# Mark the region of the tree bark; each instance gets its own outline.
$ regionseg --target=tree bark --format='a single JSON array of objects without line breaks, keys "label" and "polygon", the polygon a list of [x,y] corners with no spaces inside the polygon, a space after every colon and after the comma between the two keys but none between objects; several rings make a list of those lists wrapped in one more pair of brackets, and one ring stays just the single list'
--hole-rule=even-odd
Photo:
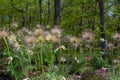
[{"label": "tree bark", "polygon": [[54,0],[54,24],[55,26],[58,25],[59,21],[60,13],[60,0]]},{"label": "tree bark", "polygon": [[42,25],[42,12],[43,14],[42,9],[42,0],[39,0],[39,4],[40,14],[40,25]]},{"label": "tree bark", "polygon": [[[118,14],[119,18],[118,16],[118,21],[117,32],[119,32],[120,34],[120,16]],[[120,15],[120,0],[118,0],[118,12]]]},{"label": "tree bark", "polygon": [[47,24],[49,24],[50,16],[50,0],[48,0],[48,19]]},{"label": "tree bark", "polygon": [[101,28],[100,26],[101,32],[101,40],[102,38],[101,45],[101,49],[104,50],[105,50],[106,46],[106,40],[105,27],[105,23],[104,10],[105,12],[104,5],[104,0],[99,0],[100,13],[100,20]]},{"label": "tree bark", "polygon": [[82,4],[81,10],[82,14],[81,12],[82,17],[81,15],[80,20],[80,24],[78,25],[82,26],[83,24],[83,16],[82,18],[84,11],[84,4]]}]

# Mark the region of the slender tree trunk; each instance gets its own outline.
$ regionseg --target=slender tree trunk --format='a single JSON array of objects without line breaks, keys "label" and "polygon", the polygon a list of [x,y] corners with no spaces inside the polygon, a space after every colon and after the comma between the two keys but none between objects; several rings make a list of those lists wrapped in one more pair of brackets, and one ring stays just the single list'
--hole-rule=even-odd
[{"label": "slender tree trunk", "polygon": [[106,41],[105,28],[105,23],[104,10],[105,12],[104,7],[104,0],[99,0],[100,13],[100,20],[101,28],[100,26],[101,32],[101,49],[104,50],[105,50],[106,46]]},{"label": "slender tree trunk", "polygon": [[[82,26],[83,24],[83,17],[81,15],[80,23],[79,25]],[[83,15],[84,9],[84,4],[82,4],[81,11],[82,13],[80,14]]]},{"label": "slender tree trunk", "polygon": [[50,16],[50,0],[48,0],[48,19],[47,24],[49,24]]},{"label": "slender tree trunk", "polygon": [[22,15],[22,27],[25,27],[25,18],[23,12]]},{"label": "slender tree trunk", "polygon": [[[118,14],[119,18],[118,16],[118,23],[117,30],[120,34],[120,16]],[[118,0],[118,5],[117,10],[118,8],[118,12],[120,15],[120,0]]]},{"label": "slender tree trunk", "polygon": [[39,0],[39,4],[40,14],[40,25],[42,25],[42,0]]},{"label": "slender tree trunk", "polygon": [[26,7],[25,10],[26,8],[25,18],[26,16],[25,21],[25,26],[28,26],[29,25],[28,20],[29,15],[27,14],[29,13],[28,10],[29,12],[28,7],[28,3],[26,3]]},{"label": "slender tree trunk", "polygon": [[60,0],[54,0],[54,25],[58,25],[59,21],[60,13]]}]

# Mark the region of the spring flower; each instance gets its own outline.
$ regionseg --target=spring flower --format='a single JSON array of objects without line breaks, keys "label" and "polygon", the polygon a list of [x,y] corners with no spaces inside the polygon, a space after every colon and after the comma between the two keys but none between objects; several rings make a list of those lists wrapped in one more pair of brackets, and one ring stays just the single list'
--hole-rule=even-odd
[{"label": "spring flower", "polygon": [[34,30],[33,34],[36,36],[40,35],[44,33],[43,29],[39,28],[38,28]]},{"label": "spring flower", "polygon": [[56,65],[54,65],[54,68],[57,69],[59,67]]},{"label": "spring flower", "polygon": [[78,60],[75,56],[74,60],[77,61]]},{"label": "spring flower", "polygon": [[60,60],[60,62],[65,63],[66,62],[66,58],[65,57],[61,57]]},{"label": "spring flower", "polygon": [[30,78],[24,78],[26,79],[22,79],[25,80],[30,80]]},{"label": "spring flower", "polygon": [[101,71],[104,72],[109,72],[109,69],[107,68],[103,68],[105,67],[101,68]]},{"label": "spring flower", "polygon": [[74,47],[78,47],[79,43],[80,45],[81,39],[74,36],[75,37],[69,37],[71,43]]},{"label": "spring flower", "polygon": [[100,42],[105,42],[105,39],[104,38],[100,38]]},{"label": "spring flower", "polygon": [[16,41],[16,35],[12,34],[13,35],[8,36],[8,39],[10,43],[14,43],[12,42]]},{"label": "spring flower", "polygon": [[34,34],[30,31],[28,31],[27,33],[28,35],[32,35]]},{"label": "spring flower", "polygon": [[16,35],[12,34],[13,35],[8,36],[8,40],[10,45],[17,50],[21,49],[20,48],[20,46],[16,39],[17,38]]},{"label": "spring flower", "polygon": [[29,49],[27,49],[27,52],[31,55],[33,55],[33,51]]},{"label": "spring flower", "polygon": [[59,46],[55,51],[56,52],[60,49],[61,49],[65,50],[65,46],[63,45]]},{"label": "spring flower", "polygon": [[30,30],[25,27],[23,27],[21,31],[24,33],[30,32],[28,31]]},{"label": "spring flower", "polygon": [[53,28],[52,30],[51,28],[51,33],[57,36],[58,38],[61,37],[62,33],[62,30],[58,28]]},{"label": "spring flower", "polygon": [[120,60],[114,59],[112,62],[115,64],[119,64],[120,62]]},{"label": "spring flower", "polygon": [[33,33],[27,28],[23,27],[21,30],[21,32],[25,34],[32,35]]},{"label": "spring flower", "polygon": [[109,42],[110,43],[106,43],[108,44],[106,45],[108,49],[114,48],[114,45],[113,44]]},{"label": "spring flower", "polygon": [[10,64],[12,62],[13,58],[11,56],[6,59],[8,64]]},{"label": "spring flower", "polygon": [[46,36],[50,34],[52,34],[48,31],[44,31],[42,34],[42,36]]},{"label": "spring flower", "polygon": [[70,42],[73,43],[77,43],[78,42],[78,38],[76,37],[70,37]]},{"label": "spring flower", "polygon": [[64,76],[60,79],[63,80],[67,80]]},{"label": "spring flower", "polygon": [[87,31],[83,32],[82,36],[82,40],[85,42],[92,42],[94,39],[94,35],[92,31],[90,30],[85,30]]},{"label": "spring flower", "polygon": [[53,35],[49,34],[45,37],[46,41],[57,42],[57,39],[55,35]]},{"label": "spring flower", "polygon": [[26,43],[31,44],[33,44],[37,42],[37,39],[33,36],[26,36],[24,39]]},{"label": "spring flower", "polygon": [[17,50],[21,49],[20,48],[20,46],[18,42],[15,42],[13,45],[13,47]]},{"label": "spring flower", "polygon": [[56,71],[58,71],[58,66],[56,65],[54,65],[53,69]]},{"label": "spring flower", "polygon": [[4,31],[0,31],[0,38],[2,38],[8,35],[8,32],[3,30]]},{"label": "spring flower", "polygon": [[78,75],[74,75],[76,74],[72,75],[73,78],[77,80],[81,80],[82,78],[82,76]]},{"label": "spring flower", "polygon": [[24,33],[19,30],[20,31],[15,32],[18,34],[16,35],[20,37],[25,35],[24,34]]},{"label": "spring flower", "polygon": [[112,36],[114,40],[120,41],[120,33],[117,32]]},{"label": "spring flower", "polygon": [[100,68],[102,69],[97,69],[95,72],[95,74],[100,76],[107,77],[107,75],[109,71],[109,69],[107,68]]},{"label": "spring flower", "polygon": [[87,44],[88,45],[85,45],[86,50],[87,49],[90,49],[91,47],[91,46]]},{"label": "spring flower", "polygon": [[45,40],[43,36],[42,35],[38,37],[38,41],[43,43],[44,41],[45,43]]},{"label": "spring flower", "polygon": [[79,63],[79,61],[75,56],[74,61],[77,63]]}]

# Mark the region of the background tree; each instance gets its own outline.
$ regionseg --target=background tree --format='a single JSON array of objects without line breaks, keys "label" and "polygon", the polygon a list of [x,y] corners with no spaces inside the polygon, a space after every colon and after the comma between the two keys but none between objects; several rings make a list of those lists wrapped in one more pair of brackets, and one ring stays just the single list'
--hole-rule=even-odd
[{"label": "background tree", "polygon": [[100,26],[101,32],[101,39],[103,39],[103,41],[101,41],[101,48],[103,51],[106,47],[106,41],[105,28],[105,22],[104,11],[105,13],[104,4],[104,0],[99,0],[100,13],[100,20],[101,28]]},{"label": "background tree", "polygon": [[54,0],[54,25],[58,25],[59,21],[60,13],[60,0]]},{"label": "background tree", "polygon": [[40,14],[40,25],[42,25],[42,0],[39,0],[39,4]]}]

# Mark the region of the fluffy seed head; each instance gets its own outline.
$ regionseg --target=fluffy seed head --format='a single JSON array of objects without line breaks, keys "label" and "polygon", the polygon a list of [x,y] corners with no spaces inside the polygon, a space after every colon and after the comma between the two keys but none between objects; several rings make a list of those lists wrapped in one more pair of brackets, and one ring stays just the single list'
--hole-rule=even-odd
[{"label": "fluffy seed head", "polygon": [[56,42],[57,40],[56,36],[54,35],[49,34],[45,37],[46,41]]},{"label": "fluffy seed head", "polygon": [[117,32],[112,36],[114,40],[119,41],[120,41],[120,33]]},{"label": "fluffy seed head", "polygon": [[62,33],[62,30],[58,28],[53,28],[52,30],[51,28],[51,33],[59,37],[61,37]]},{"label": "fluffy seed head", "polygon": [[36,36],[40,35],[44,33],[43,29],[39,28],[38,28],[34,30],[33,34]]},{"label": "fluffy seed head", "polygon": [[70,42],[72,46],[77,47],[80,45],[81,39],[74,36],[73,37],[69,37]]},{"label": "fluffy seed head", "polygon": [[3,30],[1,31],[0,32],[0,38],[2,38],[8,35],[8,32],[4,30]]},{"label": "fluffy seed head", "polygon": [[109,42],[110,43],[106,43],[108,44],[106,45],[108,49],[110,49],[114,48],[114,45],[113,44]]},{"label": "fluffy seed head", "polygon": [[82,40],[85,42],[92,42],[94,39],[94,35],[92,31],[91,30],[87,30],[83,32],[82,36]]},{"label": "fluffy seed head", "polygon": [[9,42],[13,42],[16,41],[16,35],[13,34],[9,36],[8,37]]},{"label": "fluffy seed head", "polygon": [[33,36],[26,36],[25,38],[25,42],[29,44],[33,44],[37,42],[37,39]]}]

